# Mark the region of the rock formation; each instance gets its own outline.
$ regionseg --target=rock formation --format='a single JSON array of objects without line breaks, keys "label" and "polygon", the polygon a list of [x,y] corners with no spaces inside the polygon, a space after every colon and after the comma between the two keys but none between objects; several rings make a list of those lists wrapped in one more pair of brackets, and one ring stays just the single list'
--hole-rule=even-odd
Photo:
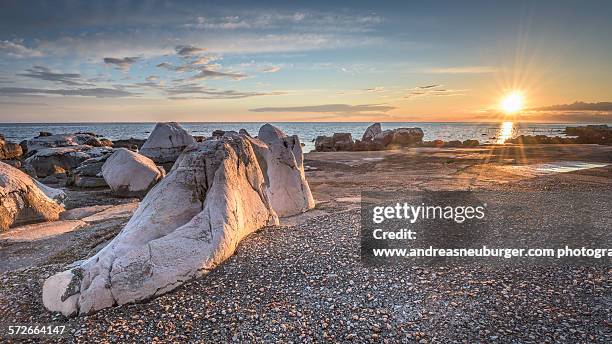
[{"label": "rock formation", "polygon": [[361,141],[368,141],[373,140],[374,137],[382,132],[381,125],[380,123],[374,123],[366,129],[362,137]]},{"label": "rock formation", "polygon": [[170,163],[174,162],[185,148],[187,146],[196,142],[194,138],[184,129],[177,123],[172,122],[166,123],[158,123],[140,150],[140,154],[144,155],[159,164]]},{"label": "rock formation", "polygon": [[35,154],[24,160],[34,168],[36,175],[40,178],[59,173],[66,173],[80,166],[82,162],[88,159],[102,156],[111,152],[113,148],[103,147],[94,147],[86,145],[80,145],[76,146],[72,146],[37,149]]},{"label": "rock formation", "polygon": [[59,215],[64,209],[54,201],[45,195],[45,194],[37,185],[32,178],[19,170],[12,167],[7,164],[0,162],[0,230],[6,230],[11,226],[29,222],[58,220]]},{"label": "rock formation", "polygon": [[159,168],[152,160],[144,156],[124,148],[119,148],[106,161],[101,168],[102,175],[114,194],[123,197],[137,197],[144,196],[165,174],[163,168]]},{"label": "rock formation", "polygon": [[94,147],[100,147],[104,145],[100,141],[94,134],[90,133],[62,134],[48,135],[41,133],[42,135],[34,138],[27,141],[27,148],[28,152],[37,151],[41,149],[63,147],[87,145]]},{"label": "rock formation", "polygon": [[[220,138],[188,146],[179,157],[171,171],[147,194],[126,226],[109,244],[94,256],[70,269],[48,278],[43,285],[43,303],[47,309],[65,314],[86,314],[103,308],[146,299],[170,291],[189,279],[206,274],[231,255],[244,237],[264,226],[279,223],[273,204],[282,199],[293,205],[290,212],[308,210],[312,197],[307,183],[303,182],[303,166],[301,148],[297,137],[288,137],[273,127],[267,126],[260,131],[261,140],[233,133],[229,133]],[[286,183],[290,192],[303,194],[290,195],[277,192]],[[287,207],[280,206],[279,211],[287,211]]]},{"label": "rock formation", "polygon": [[22,148],[19,144],[8,141],[5,140],[4,136],[0,135],[0,160],[16,159],[22,156],[23,152]]},{"label": "rock formation", "polygon": [[266,124],[260,128],[257,138],[265,143],[268,149],[260,149],[261,145],[256,145],[258,151],[265,159],[265,168],[264,173],[267,178],[267,194],[273,208],[279,216],[284,217],[298,214],[314,208],[315,203],[304,173],[302,146],[297,135],[288,136],[279,129],[269,124]]}]

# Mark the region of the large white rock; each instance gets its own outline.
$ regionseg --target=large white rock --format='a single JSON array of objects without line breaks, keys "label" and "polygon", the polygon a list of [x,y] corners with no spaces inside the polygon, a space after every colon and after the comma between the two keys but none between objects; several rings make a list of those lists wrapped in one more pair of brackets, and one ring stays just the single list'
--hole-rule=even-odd
[{"label": "large white rock", "polygon": [[314,208],[315,204],[314,200],[304,173],[303,156],[301,144],[297,135],[288,136],[278,128],[266,123],[265,125],[260,128],[257,138],[265,143],[269,147],[260,151],[266,161],[266,167],[267,185],[266,192],[271,204],[273,208],[280,217],[295,215]]},{"label": "large white rock", "polygon": [[7,164],[0,162],[0,230],[5,230],[12,226],[24,223],[39,221],[50,221],[57,220],[60,213],[65,209],[53,200],[46,196],[44,192],[40,189],[31,177],[19,170]]},{"label": "large white rock", "polygon": [[149,192],[123,230],[104,248],[94,256],[68,270],[53,276],[46,280],[43,287],[43,303],[47,309],[65,314],[86,314],[103,308],[146,299],[170,291],[189,279],[206,274],[231,255],[240,241],[247,235],[260,228],[278,223],[278,217],[268,201],[264,174],[253,148],[253,144],[243,136],[236,134],[216,140],[208,140],[185,149],[168,175]]},{"label": "large white rock", "polygon": [[157,124],[147,140],[140,149],[140,153],[150,158],[155,162],[160,164],[165,163],[174,162],[185,148],[187,146],[196,142],[194,138],[184,129],[177,123],[172,122],[165,123],[157,123]]},{"label": "large white rock", "polygon": [[119,148],[103,163],[102,170],[102,175],[114,194],[127,197],[135,197],[142,196],[162,178],[164,177],[165,173],[163,169],[157,167],[152,160],[140,154],[131,151],[125,148]]}]

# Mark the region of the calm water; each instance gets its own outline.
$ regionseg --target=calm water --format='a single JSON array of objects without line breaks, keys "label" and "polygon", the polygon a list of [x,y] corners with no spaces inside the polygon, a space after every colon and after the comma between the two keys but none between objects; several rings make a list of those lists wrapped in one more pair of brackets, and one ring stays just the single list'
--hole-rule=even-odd
[{"label": "calm water", "polygon": [[[424,140],[440,139],[445,141],[456,140],[476,139],[483,143],[497,143],[500,136],[508,138],[523,134],[532,135],[564,136],[562,132],[568,124],[533,124],[484,123],[433,123],[395,122],[393,123],[382,123],[383,130],[404,127],[421,127],[425,134]],[[0,133],[10,140],[17,142],[37,136],[40,131],[55,133],[94,132],[112,140],[127,138],[147,138],[156,123],[52,123],[14,124],[0,123]],[[297,134],[305,145],[306,153],[314,148],[314,139],[320,135],[330,135],[336,132],[347,132],[352,134],[354,139],[360,139],[365,130],[372,122],[354,123],[305,123],[285,122],[283,123],[272,123],[280,128],[288,134]],[[214,130],[219,129],[237,131],[242,128],[246,129],[251,135],[257,135],[258,129],[264,123],[203,123],[180,123],[193,135],[210,136]]]}]

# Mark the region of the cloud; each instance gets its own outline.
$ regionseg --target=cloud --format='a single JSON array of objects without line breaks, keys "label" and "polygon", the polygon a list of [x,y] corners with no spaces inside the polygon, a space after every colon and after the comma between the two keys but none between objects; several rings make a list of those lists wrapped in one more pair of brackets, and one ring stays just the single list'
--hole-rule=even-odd
[{"label": "cloud", "polygon": [[434,96],[459,96],[463,95],[468,90],[456,89],[448,89],[442,88],[442,85],[436,84],[431,84],[433,85],[419,86],[415,87],[407,90],[408,94],[403,98],[414,98]]},{"label": "cloud", "polygon": [[183,99],[237,99],[260,96],[281,95],[286,93],[282,92],[253,92],[247,91],[225,90],[210,89],[200,85],[191,83],[191,84],[167,87],[160,87],[166,94],[171,95],[167,98],[176,100]]},{"label": "cloud", "polygon": [[417,87],[420,89],[426,89],[435,88],[440,86],[442,85],[436,84],[431,84],[433,85],[419,86]]},{"label": "cloud", "polygon": [[102,98],[111,98],[126,97],[138,95],[138,93],[134,93],[119,89],[105,88],[89,88],[67,89],[46,89],[30,88],[8,87],[2,87],[0,90],[0,96],[11,96],[50,95],[73,96],[78,96]]},{"label": "cloud", "polygon": [[199,72],[195,75],[187,79],[190,80],[198,80],[218,78],[223,78],[227,77],[235,80],[239,80],[243,79],[247,77],[247,75],[240,73],[226,72],[222,72],[210,69],[201,68]]},{"label": "cloud", "polygon": [[377,86],[379,87],[376,87],[364,89],[364,91],[369,92],[377,93],[381,93],[385,91],[385,88],[381,86]]},{"label": "cloud", "polygon": [[191,61],[190,62],[191,65],[205,65],[210,63],[222,59],[217,55],[216,55],[211,54],[203,56],[199,56],[195,58]]},{"label": "cloud", "polygon": [[188,45],[184,46],[176,46],[175,50],[178,56],[179,55],[185,57],[190,57],[198,54],[206,50],[207,49],[196,47],[191,45]]},{"label": "cloud", "polygon": [[266,73],[275,73],[281,70],[281,68],[277,66],[269,66],[261,69],[261,72]]},{"label": "cloud", "polygon": [[588,103],[580,101],[575,102],[570,104],[561,104],[542,107],[534,108],[530,110],[539,111],[593,111],[612,112],[612,102],[604,102]]},{"label": "cloud", "polygon": [[10,57],[17,58],[22,58],[39,57],[43,56],[42,52],[37,50],[26,47],[21,40],[12,41],[4,40],[0,40],[0,54],[4,54]]},{"label": "cloud", "polygon": [[129,70],[132,64],[139,60],[139,58],[137,57],[130,57],[118,58],[106,57],[102,60],[107,64],[111,64],[116,66],[120,69],[125,71]]},{"label": "cloud", "polygon": [[145,80],[149,82],[158,81],[159,79],[159,77],[155,75],[149,75],[151,76],[147,76]]},{"label": "cloud", "polygon": [[18,73],[17,75],[41,80],[50,81],[72,86],[93,86],[92,84],[85,82],[82,78],[81,74],[75,73],[60,73],[51,71],[49,68],[42,66],[33,66],[32,68],[28,69],[23,73]]},{"label": "cloud", "polygon": [[493,67],[489,66],[466,66],[462,67],[456,67],[434,68],[424,70],[425,73],[442,74],[482,74],[493,73],[497,71],[497,69]]},{"label": "cloud", "polygon": [[337,104],[325,104],[321,105],[288,107],[269,107],[250,109],[251,112],[301,112],[325,114],[362,114],[366,113],[387,112],[396,108],[395,107],[383,104],[365,104],[359,105]]}]

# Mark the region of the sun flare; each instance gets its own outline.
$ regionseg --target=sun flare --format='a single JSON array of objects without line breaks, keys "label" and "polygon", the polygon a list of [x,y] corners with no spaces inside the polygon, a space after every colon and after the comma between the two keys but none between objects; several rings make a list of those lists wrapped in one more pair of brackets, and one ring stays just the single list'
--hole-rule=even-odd
[{"label": "sun flare", "polygon": [[522,110],[524,105],[524,98],[521,92],[514,92],[505,96],[502,100],[501,104],[501,108],[505,113],[512,114],[518,112]]}]

